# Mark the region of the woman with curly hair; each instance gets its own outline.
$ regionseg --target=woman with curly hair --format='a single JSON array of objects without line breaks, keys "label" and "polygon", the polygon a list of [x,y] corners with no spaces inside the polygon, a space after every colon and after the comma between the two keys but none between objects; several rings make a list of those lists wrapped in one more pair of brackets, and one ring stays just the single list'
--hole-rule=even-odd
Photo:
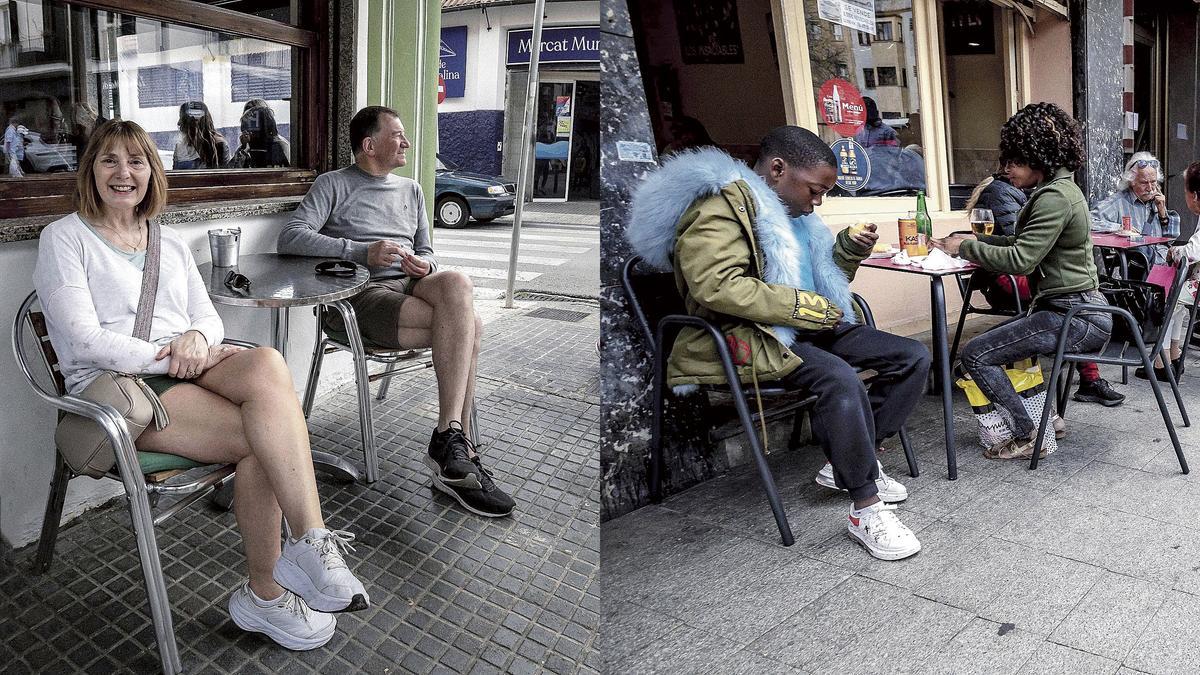
[{"label": "woman with curly hair", "polygon": [[174,149],[172,169],[202,169],[222,168],[228,161],[228,147],[224,138],[215,128],[212,117],[206,105],[199,101],[191,101],[180,105],[178,125],[181,136]]},{"label": "woman with curly hair", "polygon": [[[1078,122],[1053,103],[1026,105],[1001,127],[1000,157],[1010,183],[1019,189],[1035,188],[1018,216],[1014,235],[954,235],[934,242],[934,246],[952,255],[957,254],[995,273],[1028,275],[1033,296],[1031,311],[978,336],[964,347],[960,361],[987,397],[1006,418],[1015,436],[1010,440],[985,450],[984,455],[991,459],[1026,459],[1032,454],[1037,428],[1005,373],[1005,364],[1054,352],[1067,310],[1082,303],[1107,304],[1098,289],[1098,275],[1093,256],[1089,211],[1085,197],[1073,181],[1073,173],[1083,161],[1082,142]],[[1067,349],[1071,353],[1100,348],[1111,332],[1111,315],[1100,313],[1080,313],[1071,319]]]}]

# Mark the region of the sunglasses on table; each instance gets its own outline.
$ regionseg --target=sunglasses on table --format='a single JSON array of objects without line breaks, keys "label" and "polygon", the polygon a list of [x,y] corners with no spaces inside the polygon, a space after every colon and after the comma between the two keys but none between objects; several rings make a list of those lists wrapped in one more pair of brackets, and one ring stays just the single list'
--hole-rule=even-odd
[{"label": "sunglasses on table", "polygon": [[248,277],[231,269],[227,274],[223,284],[228,288],[235,291],[248,294],[250,290],[251,282]]},{"label": "sunglasses on table", "polygon": [[340,277],[352,277],[356,275],[358,267],[356,263],[346,260],[331,260],[318,263],[315,268],[316,274]]}]

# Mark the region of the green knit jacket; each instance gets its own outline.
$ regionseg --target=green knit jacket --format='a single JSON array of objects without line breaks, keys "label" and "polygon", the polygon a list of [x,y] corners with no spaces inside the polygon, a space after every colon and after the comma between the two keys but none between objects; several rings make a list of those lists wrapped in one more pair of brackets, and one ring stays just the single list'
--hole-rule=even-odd
[{"label": "green knit jacket", "polygon": [[1014,236],[992,235],[964,241],[960,249],[961,257],[979,264],[987,270],[1004,274],[1027,275],[1034,300],[1046,296],[1093,290],[1099,285],[1090,230],[1090,216],[1085,197],[1073,180],[1073,173],[1060,168],[1051,178],[1038,186],[1018,215]]}]

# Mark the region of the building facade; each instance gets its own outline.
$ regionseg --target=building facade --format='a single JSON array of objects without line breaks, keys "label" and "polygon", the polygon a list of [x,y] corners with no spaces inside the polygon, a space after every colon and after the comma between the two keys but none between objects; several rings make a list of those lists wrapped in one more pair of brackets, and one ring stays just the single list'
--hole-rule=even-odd
[{"label": "building facade", "polygon": [[[439,71],[445,99],[439,105],[439,154],[465,169],[516,179],[519,169],[521,129],[525,113],[534,4],[530,2],[493,2],[474,0],[446,0],[443,5]],[[544,19],[536,109],[535,157],[527,192],[537,201],[595,200],[599,198],[599,2],[547,2]]]}]

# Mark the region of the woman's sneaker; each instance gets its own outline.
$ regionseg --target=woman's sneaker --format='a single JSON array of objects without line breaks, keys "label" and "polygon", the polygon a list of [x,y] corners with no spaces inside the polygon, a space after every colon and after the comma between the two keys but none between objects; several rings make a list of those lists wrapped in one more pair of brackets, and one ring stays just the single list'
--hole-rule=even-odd
[{"label": "woman's sneaker", "polygon": [[369,597],[362,583],[348,570],[342,552],[353,549],[348,543],[354,539],[349,532],[312,528],[295,541],[286,536],[282,553],[274,568],[273,577],[276,583],[300,596],[309,607],[320,612],[360,611],[369,607]]},{"label": "woman's sneaker", "polygon": [[[892,503],[905,501],[908,497],[907,488],[887,475],[884,471],[881,463],[877,461],[879,477],[876,481],[878,495],[883,502]],[[819,472],[815,479],[816,483],[825,487],[846,492],[836,486],[831,464],[827,462]]]},{"label": "woman's sneaker", "polygon": [[336,625],[336,619],[333,615],[312,611],[299,596],[287,590],[278,598],[268,601],[262,600],[252,593],[247,581],[230,596],[228,606],[231,617],[236,625],[244,631],[261,633],[287,649],[301,651],[314,649],[324,645],[332,638]]},{"label": "woman's sneaker", "polygon": [[492,472],[482,466],[480,458],[477,454],[471,461],[476,469],[473,473],[478,476],[481,486],[477,489],[450,484],[443,480],[437,472],[433,472],[432,479],[434,487],[455,499],[462,507],[475,514],[487,517],[503,517],[511,514],[515,506],[515,502],[511,497],[498,487],[492,478]]},{"label": "woman's sneaker", "polygon": [[877,502],[861,510],[850,509],[847,526],[849,535],[868,550],[871,555],[882,560],[897,560],[913,556],[921,550],[921,544],[911,530],[901,522],[895,512],[896,507]]}]

